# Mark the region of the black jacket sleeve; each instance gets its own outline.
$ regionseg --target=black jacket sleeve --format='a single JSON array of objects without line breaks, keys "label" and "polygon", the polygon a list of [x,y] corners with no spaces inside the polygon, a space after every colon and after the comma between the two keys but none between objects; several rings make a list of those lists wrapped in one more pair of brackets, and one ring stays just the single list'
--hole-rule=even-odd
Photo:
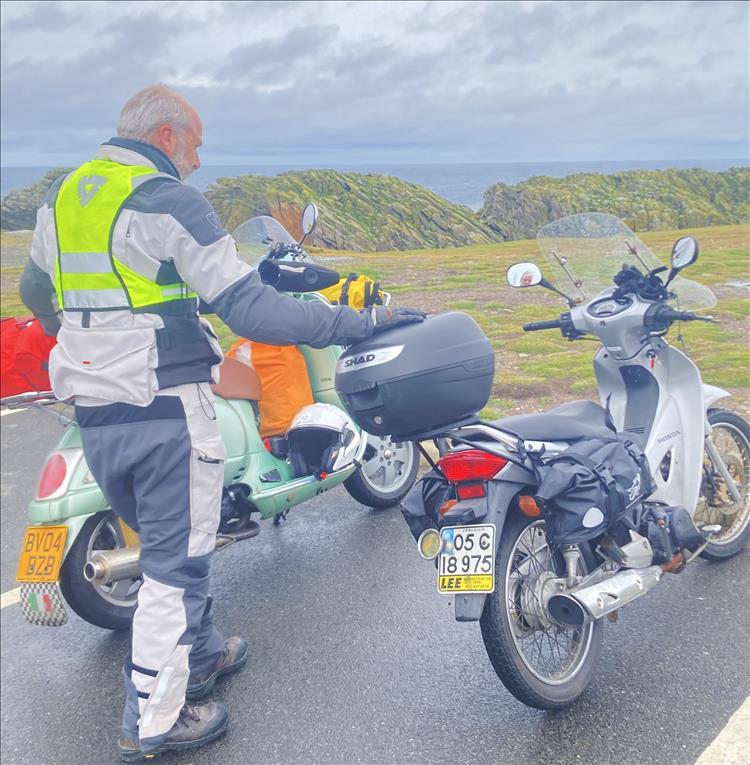
[{"label": "black jacket sleeve", "polygon": [[34,315],[39,321],[45,333],[49,336],[56,335],[60,327],[60,322],[52,298],[55,292],[49,275],[37,265],[33,260],[29,259],[20,280],[20,296],[23,303]]}]

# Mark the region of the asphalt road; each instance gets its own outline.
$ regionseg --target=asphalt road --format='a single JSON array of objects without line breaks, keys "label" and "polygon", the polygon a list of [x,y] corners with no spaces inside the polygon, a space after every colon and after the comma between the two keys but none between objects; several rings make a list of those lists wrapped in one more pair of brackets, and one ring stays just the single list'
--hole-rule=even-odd
[{"label": "asphalt road", "polygon": [[[500,684],[485,654],[478,625],[454,622],[451,599],[437,594],[434,568],[420,559],[398,510],[373,511],[360,506],[340,488],[294,510],[278,529],[266,521],[260,536],[218,554],[212,567],[216,622],[228,634],[240,633],[250,641],[252,656],[244,672],[221,683],[213,694],[228,704],[234,724],[225,738],[208,748],[160,759],[168,765],[250,763],[494,763],[693,763],[750,693],[748,591],[750,583],[750,549],[720,566],[699,561],[679,576],[669,576],[651,595],[627,607],[616,625],[606,624],[601,668],[583,698],[568,711],[548,713],[523,707]],[[128,638],[94,628],[73,615],[62,629],[27,626],[18,604],[3,608],[0,689],[2,732],[0,754],[3,764],[114,763],[122,699],[120,669]],[[37,412],[2,417],[2,592],[12,590],[25,509],[46,452],[58,438],[59,429]]]}]

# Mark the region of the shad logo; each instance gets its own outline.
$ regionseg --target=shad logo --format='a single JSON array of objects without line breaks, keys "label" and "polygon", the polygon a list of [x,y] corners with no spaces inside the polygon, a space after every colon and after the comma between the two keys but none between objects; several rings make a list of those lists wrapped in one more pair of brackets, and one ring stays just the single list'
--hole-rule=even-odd
[{"label": "shad logo", "polygon": [[383,364],[393,360],[403,351],[404,345],[398,345],[378,349],[364,353],[355,353],[342,356],[337,363],[337,374],[343,374],[349,372]]},{"label": "shad logo", "polygon": [[363,364],[374,361],[376,357],[374,353],[358,356],[353,356],[345,360],[344,365],[347,368],[355,366],[360,366]]}]

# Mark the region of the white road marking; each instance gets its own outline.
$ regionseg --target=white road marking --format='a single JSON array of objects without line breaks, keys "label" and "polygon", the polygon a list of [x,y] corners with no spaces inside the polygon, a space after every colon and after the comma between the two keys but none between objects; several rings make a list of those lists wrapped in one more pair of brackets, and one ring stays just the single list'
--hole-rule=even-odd
[{"label": "white road marking", "polygon": [[734,714],[716,738],[706,749],[696,761],[695,765],[747,765],[750,761],[750,697],[748,697],[738,710]]},{"label": "white road marking", "polygon": [[19,409],[6,409],[0,412],[0,417],[17,413],[27,411],[27,408],[21,408]]},{"label": "white road marking", "polygon": [[20,593],[21,589],[19,587],[4,593],[0,594],[0,609],[3,609],[20,601]]}]

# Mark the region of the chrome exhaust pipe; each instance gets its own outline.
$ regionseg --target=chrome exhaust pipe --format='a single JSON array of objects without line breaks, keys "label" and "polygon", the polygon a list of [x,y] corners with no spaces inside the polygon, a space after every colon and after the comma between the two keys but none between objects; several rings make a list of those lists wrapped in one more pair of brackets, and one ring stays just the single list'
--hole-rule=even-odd
[{"label": "chrome exhaust pipe", "polygon": [[127,547],[113,550],[94,551],[84,566],[83,573],[85,579],[89,582],[102,585],[125,579],[141,576],[141,569],[139,560],[140,554],[140,547]]},{"label": "chrome exhaust pipe", "polygon": [[[140,557],[140,546],[94,551],[84,566],[83,575],[87,581],[98,585],[105,585],[122,580],[141,576]],[[250,522],[243,530],[232,534],[217,534],[216,538],[215,549],[217,551],[235,542],[254,537],[261,531],[258,523]]]},{"label": "chrome exhaust pipe", "polygon": [[593,620],[597,620],[633,601],[650,591],[660,580],[664,572],[661,566],[655,565],[641,569],[624,569],[604,581],[568,591],[551,597],[547,605],[548,611],[555,621],[566,627],[580,627]]}]

